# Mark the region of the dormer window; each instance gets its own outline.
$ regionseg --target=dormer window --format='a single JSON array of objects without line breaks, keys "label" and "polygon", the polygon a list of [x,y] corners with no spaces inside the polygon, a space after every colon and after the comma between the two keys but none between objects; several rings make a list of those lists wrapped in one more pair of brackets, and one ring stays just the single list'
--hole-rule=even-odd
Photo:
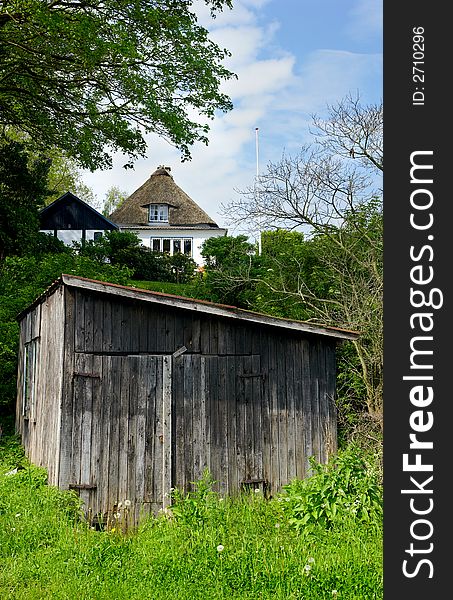
[{"label": "dormer window", "polygon": [[149,223],[155,223],[168,222],[168,205],[162,204],[149,204]]}]

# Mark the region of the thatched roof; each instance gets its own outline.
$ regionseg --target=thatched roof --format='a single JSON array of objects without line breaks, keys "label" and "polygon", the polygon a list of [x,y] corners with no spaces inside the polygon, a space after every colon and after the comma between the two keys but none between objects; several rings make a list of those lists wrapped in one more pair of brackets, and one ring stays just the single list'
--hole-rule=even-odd
[{"label": "thatched roof", "polygon": [[215,228],[219,226],[175,183],[168,167],[159,166],[152,174],[147,181],[127,198],[121,206],[110,215],[109,219],[120,226],[149,226],[148,210],[149,204],[161,204],[169,206],[169,218],[168,225],[177,227],[186,226],[194,226],[206,228]]}]

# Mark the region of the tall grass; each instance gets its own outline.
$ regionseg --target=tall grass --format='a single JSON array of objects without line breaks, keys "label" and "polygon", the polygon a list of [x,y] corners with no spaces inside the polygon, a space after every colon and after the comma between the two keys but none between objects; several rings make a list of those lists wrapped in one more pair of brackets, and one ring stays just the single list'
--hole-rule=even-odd
[{"label": "tall grass", "polygon": [[[222,498],[211,491],[208,476],[194,486],[194,491],[187,496],[175,491],[171,513],[148,519],[134,532],[125,535],[115,531],[95,531],[81,517],[78,497],[72,492],[64,492],[45,485],[45,470],[29,465],[15,439],[4,439],[0,441],[0,596],[2,600],[40,599],[115,600],[280,599],[323,599],[372,600],[382,598],[382,534],[379,518],[359,519],[353,511],[331,521],[328,527],[320,522],[297,528],[289,521],[300,513],[293,510],[305,493],[303,484],[294,485],[277,497],[266,501],[258,492],[235,498]],[[313,497],[313,480],[307,496]]]}]

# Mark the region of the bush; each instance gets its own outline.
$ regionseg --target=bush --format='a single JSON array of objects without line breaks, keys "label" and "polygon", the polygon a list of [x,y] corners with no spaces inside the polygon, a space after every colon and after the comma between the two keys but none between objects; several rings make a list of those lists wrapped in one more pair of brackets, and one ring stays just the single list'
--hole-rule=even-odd
[{"label": "bush", "polygon": [[364,524],[380,526],[382,517],[382,489],[380,483],[378,467],[356,447],[351,446],[331,458],[327,464],[317,463],[312,456],[310,462],[313,474],[305,480],[295,480],[283,488],[286,492],[281,496],[283,509],[290,522],[298,531],[314,525],[329,528],[340,521],[351,520]]}]

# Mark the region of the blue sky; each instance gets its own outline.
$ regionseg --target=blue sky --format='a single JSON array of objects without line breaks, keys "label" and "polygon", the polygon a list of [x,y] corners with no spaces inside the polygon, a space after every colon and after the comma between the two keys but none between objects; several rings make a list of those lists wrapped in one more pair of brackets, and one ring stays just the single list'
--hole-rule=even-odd
[{"label": "blue sky", "polygon": [[334,104],[350,93],[359,93],[364,104],[379,102],[382,98],[382,0],[234,0],[234,9],[224,11],[213,21],[201,0],[197,0],[197,12],[200,22],[210,30],[213,40],[232,51],[232,57],[224,64],[238,75],[238,80],[224,84],[223,89],[233,99],[234,109],[226,114],[221,114],[211,123],[210,144],[193,146],[191,162],[181,163],[179,152],[158,136],[149,136],[148,157],[136,162],[133,170],[123,170],[124,157],[116,156],[113,169],[106,171],[84,172],[84,180],[93,190],[99,201],[114,184],[129,194],[142,185],[159,164],[170,165],[176,183],[222,226],[227,226],[232,235],[240,232],[222,216],[221,207],[238,195],[239,191],[253,185],[257,167],[255,127],[259,128],[259,171],[264,173],[267,162],[277,162],[283,154],[296,154],[301,145],[311,140],[309,129],[313,114],[324,115],[328,104]]}]

